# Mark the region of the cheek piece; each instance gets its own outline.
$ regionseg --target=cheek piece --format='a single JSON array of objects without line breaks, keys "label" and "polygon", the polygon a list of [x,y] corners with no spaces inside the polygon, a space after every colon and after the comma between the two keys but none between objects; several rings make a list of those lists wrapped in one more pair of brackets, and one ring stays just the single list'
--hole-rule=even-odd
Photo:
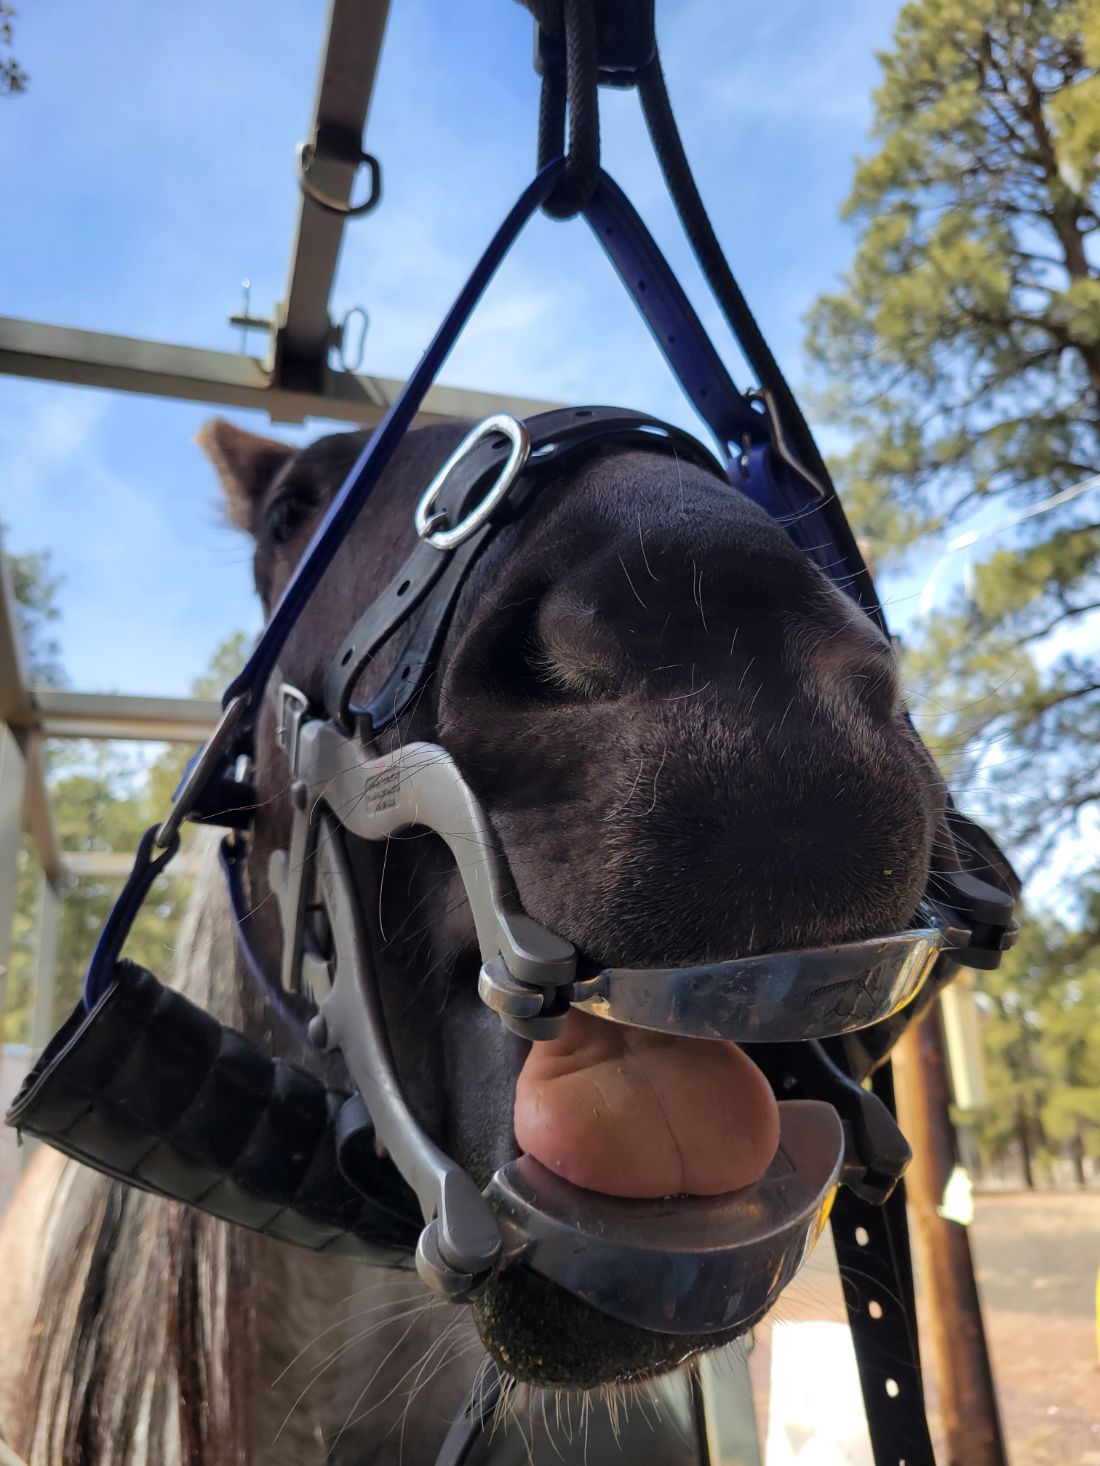
[{"label": "cheek piece", "polygon": [[[9,1123],[114,1176],[294,1244],[415,1268],[441,1297],[468,1300],[500,1269],[529,1269],[614,1319],[663,1334],[721,1335],[758,1317],[798,1271],[836,1202],[882,1243],[856,1259],[855,1278],[890,1252],[879,1216],[910,1156],[887,1103],[860,1083],[890,1046],[900,1010],[945,983],[959,966],[994,967],[1015,936],[1011,897],[964,871],[933,876],[910,929],[851,944],[666,969],[596,968],[522,911],[483,810],[444,748],[417,742],[364,762],[364,747],[397,722],[433,674],[463,581],[494,534],[584,457],[621,448],[676,455],[733,484],[782,522],[790,538],[884,629],[873,586],[837,500],[802,468],[785,440],[770,392],[737,390],[642,222],[606,174],[584,214],[719,448],[718,459],[691,435],[644,414],[606,407],[568,408],[522,422],[501,414],[479,424],[440,468],[415,507],[416,548],[337,650],[318,708],[283,678],[276,663],[287,636],[412,420],[422,397],[512,240],[561,177],[561,159],[543,169],[508,216],[421,361],[342,486],[241,674],[226,691],[219,726],[192,764],[162,825],[148,832],[91,961],[84,1001],[49,1044],[9,1110]],[[451,849],[472,911],[481,958],[479,996],[508,1029],[535,1043],[558,1033],[572,1006],[603,1020],[673,1034],[746,1043],[780,1099],[780,1147],[766,1175],[746,1189],[718,1197],[628,1201],[578,1189],[524,1155],[497,1170],[484,1191],[417,1126],[393,1063],[346,846],[349,839],[383,841],[412,825],[436,832]],[[124,939],[154,880],[176,851],[185,817],[231,827],[221,851],[245,964],[272,1003],[319,1048],[340,1053],[354,1089],[336,1092],[286,1061],[272,1058],[122,957]],[[292,835],[266,872],[282,921],[281,971],[255,947],[246,881],[255,724],[265,699],[274,705],[279,741],[291,768]],[[390,642],[400,649],[392,672],[365,706],[352,701],[361,673]]]}]

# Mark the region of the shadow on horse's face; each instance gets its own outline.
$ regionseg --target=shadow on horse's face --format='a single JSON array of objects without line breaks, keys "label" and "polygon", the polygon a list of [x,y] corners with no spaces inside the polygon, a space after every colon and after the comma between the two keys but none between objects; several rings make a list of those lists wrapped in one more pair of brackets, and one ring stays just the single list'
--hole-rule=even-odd
[{"label": "shadow on horse's face", "polygon": [[[882,637],[756,506],[712,477],[661,452],[605,451],[547,486],[519,523],[501,531],[465,587],[437,674],[399,733],[442,743],[486,808],[527,913],[601,964],[655,967],[865,938],[907,926],[923,890],[944,791],[901,711],[892,653]],[[395,1061],[420,1122],[481,1184],[522,1146],[578,1184],[623,1195],[719,1191],[750,1183],[767,1168],[776,1144],[775,1108],[761,1075],[733,1045],[647,1036],[574,1013],[567,1042],[533,1047],[507,1033],[476,995],[479,960],[472,924],[442,841],[415,834],[380,847],[352,841]],[[498,1273],[473,1307],[484,1341],[512,1372],[537,1383],[587,1386],[663,1369],[722,1339],[648,1333],[604,1317],[521,1268]],[[332,654],[413,545],[412,507],[461,431],[439,426],[408,435],[310,602],[282,656],[282,674],[318,701]],[[227,491],[232,518],[256,539],[256,582],[268,609],[283,589],[318,519],[363,445],[363,433],[330,436],[299,452],[216,423],[203,436]],[[287,842],[286,766],[264,715],[257,766],[261,807],[252,859],[261,890],[269,851]],[[277,962],[280,934],[270,913],[267,947]]]}]

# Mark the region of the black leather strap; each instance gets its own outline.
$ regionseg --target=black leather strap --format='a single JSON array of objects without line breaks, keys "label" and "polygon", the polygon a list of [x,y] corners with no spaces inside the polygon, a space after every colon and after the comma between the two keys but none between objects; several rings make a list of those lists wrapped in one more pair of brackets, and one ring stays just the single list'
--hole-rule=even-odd
[{"label": "black leather strap", "polygon": [[915,1324],[904,1190],[902,1183],[882,1207],[869,1204],[843,1188],[839,1191],[830,1219],[876,1466],[936,1466],[927,1424]]},{"label": "black leather strap", "polygon": [[[375,735],[395,722],[427,680],[467,574],[498,528],[521,513],[540,487],[578,461],[609,446],[673,453],[679,460],[693,462],[728,482],[728,475],[711,453],[688,433],[645,414],[615,407],[561,408],[526,420],[532,449],[520,479],[495,517],[450,553],[421,539],[387,586],[338,648],[325,679],[325,704],[330,717],[347,733],[358,716],[366,719]],[[453,526],[499,475],[513,445],[501,436],[482,438],[452,470],[439,503]],[[352,694],[363,669],[377,653],[417,612],[414,629],[386,682],[365,708],[352,708]]]},{"label": "black leather strap", "polygon": [[[875,1466],[936,1466],[928,1428],[921,1372],[914,1282],[906,1212],[904,1183],[900,1182],[884,1204],[872,1204],[842,1186],[830,1215],[831,1228],[859,1373]],[[873,1091],[891,1115],[894,1111],[892,1071],[887,1062],[874,1075]]]},{"label": "black leather strap", "polygon": [[240,1033],[225,1026],[134,963],[120,961],[113,980],[90,1014],[80,1004],[50,1043],[20,1089],[6,1117],[8,1124],[119,1180],[188,1203],[222,1219],[294,1245],[392,1266],[408,1263],[422,1224],[414,1195],[389,1161],[379,1158],[357,1115],[354,1142],[338,1151],[339,1116],[350,1099],[288,1062],[265,1055]]},{"label": "black leather strap", "polygon": [[487,1466],[493,1438],[491,1427],[502,1390],[502,1377],[496,1365],[491,1362],[485,1375],[452,1422],[435,1462],[435,1466]]}]

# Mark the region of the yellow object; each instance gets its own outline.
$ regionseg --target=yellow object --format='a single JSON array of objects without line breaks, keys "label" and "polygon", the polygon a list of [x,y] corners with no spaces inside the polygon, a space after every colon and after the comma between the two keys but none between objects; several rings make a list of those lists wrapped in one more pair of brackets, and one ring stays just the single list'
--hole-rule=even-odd
[{"label": "yellow object", "polygon": [[981,1108],[989,1102],[985,1071],[979,1013],[974,998],[974,975],[967,969],[959,973],[954,982],[942,992],[940,999],[952,1100],[959,1109],[969,1111]]}]

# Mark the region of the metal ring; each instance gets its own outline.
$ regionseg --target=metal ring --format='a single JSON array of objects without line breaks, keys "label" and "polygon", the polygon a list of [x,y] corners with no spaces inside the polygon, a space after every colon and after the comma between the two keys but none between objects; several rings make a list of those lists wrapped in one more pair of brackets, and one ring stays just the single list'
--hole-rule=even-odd
[{"label": "metal ring", "polygon": [[368,198],[356,205],[323,192],[308,177],[316,152],[315,144],[306,141],[297,147],[297,175],[299,187],[302,193],[318,206],[327,211],[345,217],[358,217],[368,213],[379,203],[381,191],[381,172],[379,160],[366,152],[361,153],[356,166],[365,164],[370,172],[371,180]]},{"label": "metal ring", "polygon": [[[437,549],[450,551],[455,548],[488,521],[497,506],[504,500],[522,471],[530,454],[530,437],[524,423],[508,414],[495,414],[484,419],[464,438],[432,480],[416,507],[414,521],[418,536]],[[496,481],[476,506],[454,528],[442,529],[433,527],[438,521],[432,510],[452,471],[480,440],[499,432],[509,439],[512,449]]]},{"label": "metal ring", "polygon": [[[367,334],[369,327],[369,315],[364,307],[357,305],[349,309],[345,314],[339,330],[339,352],[342,371],[353,374],[359,371],[363,361]],[[359,317],[363,323],[358,342],[358,349],[353,362],[347,348],[347,339],[349,324],[354,317]]]},{"label": "metal ring", "polygon": [[830,497],[829,493],[812,472],[807,469],[795,455],[787,442],[777,408],[772,393],[763,388],[755,388],[746,393],[746,400],[751,404],[759,401],[764,407],[772,434],[772,444],[780,459],[812,489],[817,500],[823,503]]}]

